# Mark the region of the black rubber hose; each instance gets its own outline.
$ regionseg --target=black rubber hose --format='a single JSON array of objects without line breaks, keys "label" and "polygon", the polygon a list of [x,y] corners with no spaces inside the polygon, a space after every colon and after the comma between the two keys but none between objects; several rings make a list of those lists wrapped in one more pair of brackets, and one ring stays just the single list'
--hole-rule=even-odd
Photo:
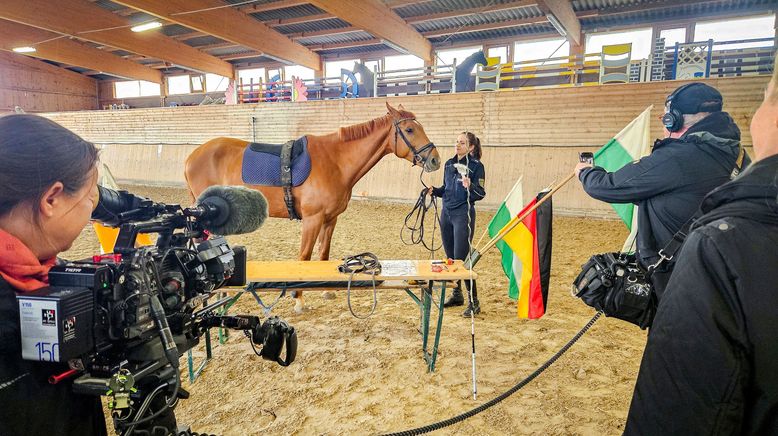
[{"label": "black rubber hose", "polygon": [[533,380],[549,367],[582,337],[604,312],[598,311],[592,318],[575,336],[547,361],[527,377],[511,388],[499,396],[471,410],[451,418],[428,425],[409,430],[387,434],[384,436],[409,436],[418,435],[441,429],[465,420],[478,414],[497,404],[510,396]]}]

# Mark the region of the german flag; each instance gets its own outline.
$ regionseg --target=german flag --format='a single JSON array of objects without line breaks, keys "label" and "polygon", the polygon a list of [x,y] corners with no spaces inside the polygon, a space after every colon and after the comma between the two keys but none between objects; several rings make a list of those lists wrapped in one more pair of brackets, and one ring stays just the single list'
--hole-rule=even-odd
[{"label": "german flag", "polygon": [[[550,276],[552,239],[552,202],[550,198],[535,210],[522,220],[523,221],[503,237],[504,245],[500,244],[501,251],[509,248],[513,253],[513,260],[514,271],[520,267],[520,273],[516,272],[513,276],[519,289],[517,301],[517,314],[519,318],[538,319],[545,313]],[[544,191],[539,194],[517,214],[514,218],[521,216],[549,192]],[[503,258],[508,253],[503,252]]]}]

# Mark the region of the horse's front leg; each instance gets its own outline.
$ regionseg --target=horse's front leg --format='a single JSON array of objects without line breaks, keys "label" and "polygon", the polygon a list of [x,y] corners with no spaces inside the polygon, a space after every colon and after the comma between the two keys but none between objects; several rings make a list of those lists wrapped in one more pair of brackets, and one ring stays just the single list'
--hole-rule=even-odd
[{"label": "horse's front leg", "polygon": [[[317,239],[321,230],[323,221],[323,214],[314,214],[316,215],[307,216],[302,219],[302,233],[300,250],[299,255],[299,260],[307,261],[311,259],[312,253]],[[304,310],[303,294],[301,290],[291,292],[296,301],[294,311],[301,314]]]},{"label": "horse's front leg", "polygon": [[323,223],[322,230],[319,235],[319,260],[329,260],[330,249],[331,245],[332,238],[337,220],[337,216]]},{"label": "horse's front leg", "polygon": [[[337,221],[337,217],[335,217],[323,223],[322,230],[319,235],[319,260],[329,260],[331,242],[333,234]],[[324,299],[329,300],[336,298],[334,292],[326,291],[322,295]]]}]

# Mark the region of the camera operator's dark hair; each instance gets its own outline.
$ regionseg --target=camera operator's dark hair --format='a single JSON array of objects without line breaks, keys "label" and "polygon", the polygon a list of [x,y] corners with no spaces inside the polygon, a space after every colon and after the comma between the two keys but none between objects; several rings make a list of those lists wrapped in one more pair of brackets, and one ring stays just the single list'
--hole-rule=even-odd
[{"label": "camera operator's dark hair", "polygon": [[98,151],[94,145],[53,121],[39,116],[23,114],[14,114],[0,117],[0,188],[0,217],[7,215],[14,207],[29,200],[37,217],[40,201],[48,188],[58,181],[62,183],[66,193],[72,194],[82,188],[92,175],[98,159]]},{"label": "camera operator's dark hair", "polygon": [[476,135],[468,131],[461,132],[467,137],[468,143],[474,147],[473,151],[470,154],[477,159],[481,159],[482,152],[480,140]]}]

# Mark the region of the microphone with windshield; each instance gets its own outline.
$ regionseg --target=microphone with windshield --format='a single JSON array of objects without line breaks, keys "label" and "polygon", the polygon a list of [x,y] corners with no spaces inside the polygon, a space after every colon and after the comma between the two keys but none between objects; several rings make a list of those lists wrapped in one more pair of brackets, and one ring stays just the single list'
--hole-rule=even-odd
[{"label": "microphone with windshield", "polygon": [[253,232],[263,224],[268,215],[268,206],[266,198],[259,192],[248,188],[236,186],[211,186],[201,193],[197,201],[197,206],[185,209],[183,214],[195,217],[202,226],[212,233],[220,235],[233,235]]},{"label": "microphone with windshield", "polygon": [[132,194],[127,191],[118,191],[98,185],[99,199],[91,218],[107,225],[116,227],[128,222],[138,222],[152,219],[163,213],[181,213],[185,216],[193,217],[205,229],[214,234],[227,235],[250,233],[260,227],[268,216],[268,207],[267,200],[260,192],[239,186],[213,186],[208,188],[198,197],[196,206],[182,209],[177,205],[169,205],[154,202],[144,197]]}]

